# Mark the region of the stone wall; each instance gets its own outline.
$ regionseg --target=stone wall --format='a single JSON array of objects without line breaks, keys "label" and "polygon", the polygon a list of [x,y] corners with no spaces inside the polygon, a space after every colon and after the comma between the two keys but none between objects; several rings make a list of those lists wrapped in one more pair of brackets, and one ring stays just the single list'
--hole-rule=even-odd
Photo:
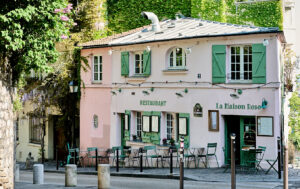
[{"label": "stone wall", "polygon": [[14,138],[13,117],[13,106],[11,96],[9,91],[4,83],[5,82],[0,81],[0,189],[13,189],[14,187],[14,151]]}]

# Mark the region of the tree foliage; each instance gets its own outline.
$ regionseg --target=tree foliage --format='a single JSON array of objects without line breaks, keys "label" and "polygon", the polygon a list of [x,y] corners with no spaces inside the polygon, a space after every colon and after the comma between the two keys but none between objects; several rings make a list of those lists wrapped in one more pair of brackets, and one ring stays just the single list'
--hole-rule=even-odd
[{"label": "tree foliage", "polygon": [[49,70],[49,63],[53,63],[57,61],[58,53],[55,47],[56,43],[61,40],[62,35],[67,36],[69,28],[72,27],[72,20],[68,19],[62,20],[63,16],[67,17],[67,15],[71,13],[60,11],[62,12],[55,12],[55,8],[62,10],[67,7],[67,0],[16,0],[12,1],[8,0],[4,0],[5,2],[2,1],[2,6],[0,10],[0,57],[1,71],[11,75],[14,82],[18,81],[18,80],[23,73],[29,73],[30,69],[48,72]]},{"label": "tree foliage", "polygon": [[295,92],[293,92],[292,96],[289,101],[290,108],[289,121],[289,125],[291,128],[290,138],[299,150],[300,148],[300,99],[299,94],[296,90]]}]

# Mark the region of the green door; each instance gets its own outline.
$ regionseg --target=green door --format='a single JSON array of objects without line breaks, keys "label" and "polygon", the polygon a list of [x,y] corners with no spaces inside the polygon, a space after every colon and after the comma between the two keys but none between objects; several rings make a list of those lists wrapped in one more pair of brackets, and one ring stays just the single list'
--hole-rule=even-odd
[{"label": "green door", "polygon": [[251,146],[255,147],[256,143],[255,134],[256,136],[256,130],[255,117],[246,116],[240,117],[242,116],[225,116],[225,147],[224,151],[225,157],[225,163],[230,163],[230,158],[231,154],[230,150],[230,134],[235,132],[236,136],[236,163],[241,165],[245,164],[245,163],[247,156],[247,152],[246,152],[241,149],[245,146]]}]

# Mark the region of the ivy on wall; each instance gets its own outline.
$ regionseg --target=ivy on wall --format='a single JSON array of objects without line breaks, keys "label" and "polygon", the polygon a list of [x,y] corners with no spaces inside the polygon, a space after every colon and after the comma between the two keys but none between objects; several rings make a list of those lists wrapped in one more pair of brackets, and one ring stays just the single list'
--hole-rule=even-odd
[{"label": "ivy on wall", "polygon": [[191,16],[208,20],[232,23],[233,24],[250,25],[266,27],[278,27],[282,30],[283,23],[282,0],[274,1],[254,2],[235,5],[235,0],[191,0],[191,6],[192,4],[191,12]]},{"label": "ivy on wall", "polygon": [[151,21],[146,19],[141,16],[142,11],[154,12],[158,16],[159,20],[162,20],[170,18],[175,18],[175,13],[180,13],[187,17],[191,17],[191,0],[145,0],[141,1],[135,0],[107,0],[108,26],[110,34],[114,33],[118,33],[143,26],[151,23]]}]

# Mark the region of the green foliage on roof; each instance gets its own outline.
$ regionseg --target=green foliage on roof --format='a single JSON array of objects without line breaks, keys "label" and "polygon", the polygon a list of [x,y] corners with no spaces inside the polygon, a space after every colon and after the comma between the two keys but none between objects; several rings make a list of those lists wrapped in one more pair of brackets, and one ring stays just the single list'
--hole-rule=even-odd
[{"label": "green foliage on roof", "polygon": [[[145,0],[141,1],[137,0],[107,0],[107,17],[109,34],[118,33],[143,26],[151,23],[151,21],[145,19],[141,16],[141,12],[144,11],[154,12],[158,16],[159,20],[174,18],[176,13],[180,13],[187,17],[191,17],[214,21],[225,22],[235,24],[260,26],[265,27],[278,27],[282,29],[283,18],[282,14],[282,0],[274,0],[261,2],[241,3],[236,6],[235,0]],[[244,2],[247,0],[239,0]]]},{"label": "green foliage on roof", "polygon": [[233,24],[250,25],[266,27],[278,27],[282,30],[283,19],[282,4],[282,0],[277,0],[259,2],[251,1],[245,4],[246,0],[241,1],[244,3],[235,4],[236,0],[192,0],[191,16],[194,17],[201,18],[206,20],[210,20],[231,23]]},{"label": "green foliage on roof", "polygon": [[141,1],[137,0],[107,0],[108,23],[109,33],[118,33],[143,26],[151,23],[151,21],[146,19],[141,16],[141,12],[144,11],[152,12],[156,14],[160,20],[171,18],[175,18],[175,13],[180,13],[187,17],[191,17],[191,0],[145,0]]}]

